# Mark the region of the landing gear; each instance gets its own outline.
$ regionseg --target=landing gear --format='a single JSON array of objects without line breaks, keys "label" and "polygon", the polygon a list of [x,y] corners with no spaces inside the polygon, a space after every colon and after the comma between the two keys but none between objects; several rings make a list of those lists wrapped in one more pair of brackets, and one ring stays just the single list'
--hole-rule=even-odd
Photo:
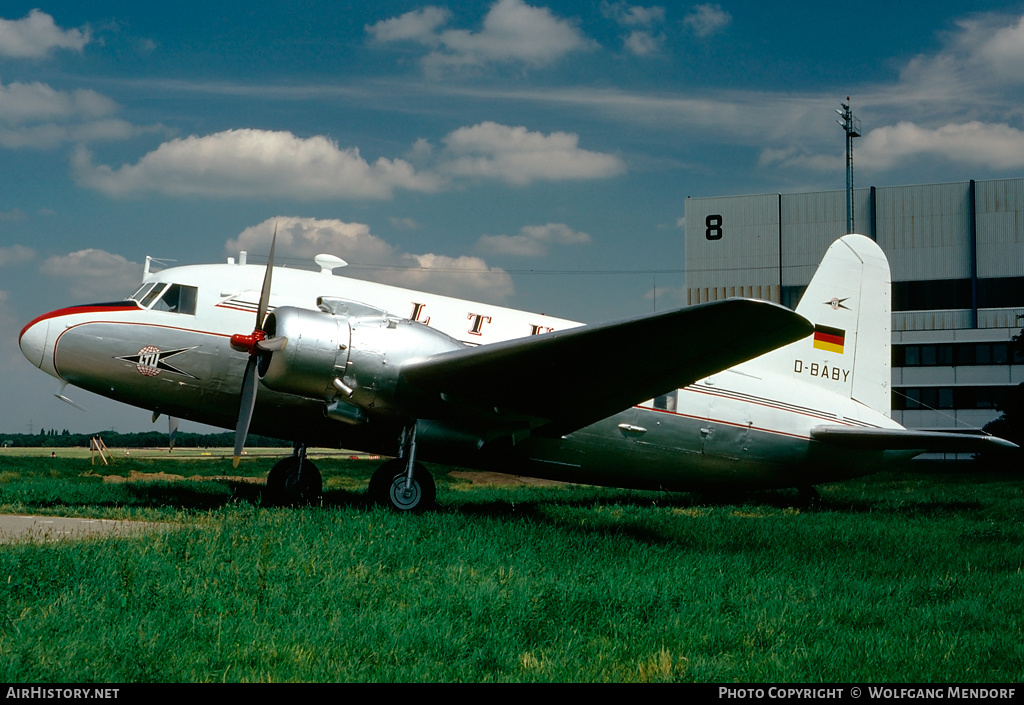
[{"label": "landing gear", "polygon": [[264,496],[266,502],[275,505],[289,505],[309,503],[319,498],[322,490],[322,477],[317,467],[306,458],[305,445],[296,447],[293,455],[278,462],[268,474]]},{"label": "landing gear", "polygon": [[798,504],[803,507],[812,508],[819,506],[821,501],[820,495],[817,489],[813,486],[809,485],[798,487]]},{"label": "landing gear", "polygon": [[406,462],[402,459],[395,459],[385,463],[374,472],[369,485],[369,495],[375,503],[400,511],[416,512],[425,510],[433,506],[436,498],[436,487],[430,472],[421,463],[414,463],[413,477],[410,482],[406,473]]},{"label": "landing gear", "polygon": [[403,430],[400,442],[400,454],[398,458],[386,462],[374,472],[369,485],[369,495],[374,502],[391,508],[397,511],[410,512],[422,511],[432,507],[436,499],[436,488],[433,478],[427,469],[415,460],[415,425]]}]

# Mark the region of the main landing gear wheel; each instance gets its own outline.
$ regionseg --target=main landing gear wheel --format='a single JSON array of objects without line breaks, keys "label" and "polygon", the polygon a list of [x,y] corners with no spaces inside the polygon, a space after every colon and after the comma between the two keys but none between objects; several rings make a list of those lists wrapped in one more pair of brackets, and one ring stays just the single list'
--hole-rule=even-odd
[{"label": "main landing gear wheel", "polygon": [[802,507],[813,508],[820,506],[821,502],[820,494],[814,486],[806,485],[798,488],[798,502]]},{"label": "main landing gear wheel", "polygon": [[275,464],[267,476],[265,496],[268,503],[276,505],[288,505],[309,503],[319,498],[322,490],[322,477],[317,467],[308,459],[296,455],[283,459]]},{"label": "main landing gear wheel", "polygon": [[433,507],[436,499],[436,487],[430,472],[421,464],[415,462],[412,482],[407,484],[406,463],[401,458],[385,462],[374,472],[369,485],[369,497],[376,503],[398,511],[409,512],[418,512]]}]

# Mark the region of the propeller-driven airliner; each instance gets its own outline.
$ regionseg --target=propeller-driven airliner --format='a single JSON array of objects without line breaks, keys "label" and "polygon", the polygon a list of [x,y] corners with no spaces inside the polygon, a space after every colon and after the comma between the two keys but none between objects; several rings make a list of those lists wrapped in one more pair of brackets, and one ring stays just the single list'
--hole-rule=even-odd
[{"label": "propeller-driven airliner", "polygon": [[250,431],[295,442],[295,451],[275,465],[267,477],[266,498],[280,502],[312,500],[322,492],[322,474],[306,456],[306,447],[346,448],[391,457],[372,476],[369,491],[374,500],[402,511],[431,507],[436,486],[423,461],[576,483],[671,491],[798,488],[812,493],[815,485],[863,475],[926,451],[968,452],[1012,443],[986,435],[907,430],[890,415],[890,271],[883,251],[867,236],[847,235],[832,243],[795,311],[763,300],[729,299],[607,323],[589,324],[360,280],[333,273],[346,263],[331,254],[315,258],[321,271],[274,267],[274,240],[265,266],[247,264],[245,253],[225,264],[183,266],[145,273],[142,286],[123,301],[73,306],[38,316],[21,330],[19,345],[30,362],[65,385],[72,385],[159,414],[236,430],[236,464]]}]

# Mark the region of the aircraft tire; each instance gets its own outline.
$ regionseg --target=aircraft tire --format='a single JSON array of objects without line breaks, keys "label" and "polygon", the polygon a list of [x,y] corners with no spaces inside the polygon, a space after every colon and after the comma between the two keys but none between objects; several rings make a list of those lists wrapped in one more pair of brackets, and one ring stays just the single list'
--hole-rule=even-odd
[{"label": "aircraft tire", "polygon": [[399,459],[386,462],[375,471],[369,484],[369,496],[373,502],[400,512],[421,512],[433,507],[436,499],[436,485],[430,472],[420,463],[415,464],[411,488],[405,488],[405,462]]},{"label": "aircraft tire", "polygon": [[322,491],[322,477],[320,471],[308,458],[303,461],[301,481],[298,476],[299,460],[296,456],[291,456],[276,463],[267,476],[265,499],[269,504],[284,506],[309,503],[318,499]]},{"label": "aircraft tire", "polygon": [[820,506],[821,502],[821,498],[817,489],[812,485],[798,487],[798,503],[802,506],[808,508],[816,508]]}]

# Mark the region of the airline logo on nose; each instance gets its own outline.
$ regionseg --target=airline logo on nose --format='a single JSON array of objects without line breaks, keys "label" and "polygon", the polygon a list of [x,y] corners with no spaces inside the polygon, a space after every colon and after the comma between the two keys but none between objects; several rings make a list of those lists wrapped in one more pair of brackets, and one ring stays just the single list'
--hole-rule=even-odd
[{"label": "airline logo on nose", "polygon": [[154,377],[165,371],[196,379],[195,377],[168,363],[168,359],[194,349],[197,346],[166,351],[161,351],[157,346],[144,346],[136,355],[120,356],[116,358],[133,364],[141,375],[148,377]]}]

